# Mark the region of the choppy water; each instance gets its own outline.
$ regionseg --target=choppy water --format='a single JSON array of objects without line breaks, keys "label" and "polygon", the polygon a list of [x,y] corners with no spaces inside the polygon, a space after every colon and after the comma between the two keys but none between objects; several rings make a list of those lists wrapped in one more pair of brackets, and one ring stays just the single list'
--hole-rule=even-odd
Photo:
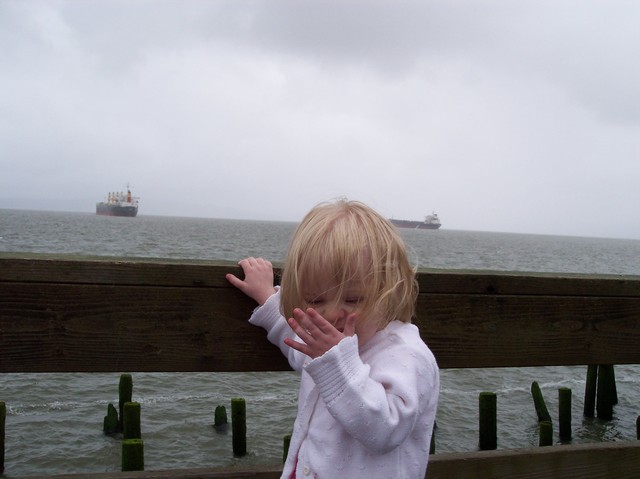
[{"label": "choppy water", "polygon": [[[279,463],[282,452],[282,437],[289,432],[295,416],[298,380],[296,373],[254,373],[182,374],[134,373],[134,400],[141,403],[146,470],[159,469]],[[0,210],[0,252],[74,253],[109,256],[236,260],[251,255],[282,261],[295,224],[289,223],[142,216],[134,219],[96,216],[91,214]],[[118,471],[120,466],[120,440],[102,434],[102,422],[109,402],[117,403],[119,374],[5,374],[0,376],[0,401],[7,403],[5,477],[61,473]],[[611,423],[581,417],[586,367],[565,367],[442,371],[442,378],[437,437],[437,452],[475,450],[477,446],[477,398],[480,391],[497,392],[499,417],[498,441],[501,448],[537,445],[537,419],[530,392],[531,381],[539,382],[552,415],[557,414],[557,388],[570,387],[573,391],[573,443],[635,438],[635,419],[640,413],[637,402],[640,392],[640,366],[617,366],[616,371],[619,399]],[[640,275],[640,241],[458,231],[401,231],[421,267],[442,268]],[[231,455],[231,435],[218,433],[212,428],[214,408],[221,403],[229,408],[231,397],[244,397],[247,401],[249,456],[238,459]]]}]

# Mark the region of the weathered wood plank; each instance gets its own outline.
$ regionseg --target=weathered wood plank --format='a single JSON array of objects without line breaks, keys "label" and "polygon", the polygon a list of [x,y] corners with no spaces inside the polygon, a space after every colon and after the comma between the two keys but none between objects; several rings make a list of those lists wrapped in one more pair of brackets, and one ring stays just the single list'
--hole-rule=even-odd
[{"label": "weathered wood plank", "polygon": [[465,453],[436,454],[431,457],[427,473],[426,479],[511,479],[515,478],[538,479],[634,479],[640,477],[640,441],[620,441],[602,443],[500,450]]},{"label": "weathered wood plank", "polygon": [[[165,288],[53,284],[5,284],[0,285],[0,372],[159,371],[209,371],[280,370],[289,368],[281,356],[265,339],[263,331],[246,323],[254,305],[236,290],[210,288]],[[640,298],[508,297],[465,295],[427,295],[419,300],[421,317],[416,321],[442,367],[499,367],[613,363],[640,363]]]},{"label": "weathered wood plank", "polygon": [[[79,260],[67,258],[0,258],[0,372],[214,371],[281,370],[289,367],[275,348],[267,343],[261,330],[246,323],[254,303],[226,282],[225,273],[240,270],[233,264],[201,264],[148,261]],[[418,318],[416,322],[442,368],[533,366],[640,362],[640,290],[636,291],[640,278],[628,277],[623,280],[624,295],[617,294],[618,279],[594,277],[555,278],[493,274],[419,273],[419,282],[424,285],[418,300]]]},{"label": "weathered wood plank", "polygon": [[[515,478],[538,479],[634,479],[640,476],[640,441],[621,441],[617,442],[571,445],[540,448],[510,449],[477,452],[436,454],[431,456],[426,479],[511,479]],[[175,478],[194,479],[249,479],[278,479],[282,471],[280,466],[267,466],[259,469],[238,467],[230,469],[191,469],[160,471],[84,474],[70,474],[51,476],[37,476],[29,479],[78,479],[82,477],[90,477],[94,479],[171,479]]]},{"label": "weathered wood plank", "polygon": [[26,282],[67,283],[148,286],[160,287],[164,286],[187,287],[229,287],[224,275],[227,272],[233,271],[239,273],[241,269],[235,264],[230,262],[185,260],[95,257],[63,255],[58,255],[2,253],[0,257],[0,282]]},{"label": "weathered wood plank", "polygon": [[[241,273],[240,268],[233,262],[215,261],[95,257],[62,255],[0,253],[0,281],[29,282],[66,282],[73,283],[126,285],[228,287],[224,274],[228,272]],[[640,297],[640,276],[505,272],[466,270],[421,270],[418,278],[420,289],[423,293],[489,294],[496,295],[527,294],[531,295],[622,296]]]},{"label": "weathered wood plank", "polygon": [[289,366],[277,349],[266,341],[263,331],[246,323],[253,306],[241,293],[213,288],[156,288],[145,286],[132,287],[67,284],[5,284],[0,284],[0,372],[31,372],[242,371],[287,370]]},{"label": "weathered wood plank", "polygon": [[440,366],[444,368],[508,367],[595,364],[640,364],[640,298],[612,297],[547,296],[440,294],[420,294],[418,305],[418,323],[423,337],[434,352]]},{"label": "weathered wood plank", "polygon": [[86,474],[69,474],[42,476],[29,476],[29,479],[84,479],[88,478],[93,479],[279,479],[282,473],[282,466],[268,466],[257,468],[244,468],[239,466],[232,468],[208,469],[204,468],[200,469],[190,469],[168,470],[102,473]]},{"label": "weathered wood plank", "polygon": [[595,296],[636,297],[640,296],[640,276],[620,275],[598,275],[525,272],[509,272],[466,270],[419,270],[418,279],[420,291],[426,293],[438,293],[508,295],[540,295],[547,296],[551,295],[568,296]]}]

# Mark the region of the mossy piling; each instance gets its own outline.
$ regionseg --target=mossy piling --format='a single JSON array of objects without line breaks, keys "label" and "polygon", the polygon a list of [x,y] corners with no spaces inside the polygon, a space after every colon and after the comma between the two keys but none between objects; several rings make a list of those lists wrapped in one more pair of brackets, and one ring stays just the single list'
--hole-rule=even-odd
[{"label": "mossy piling", "polygon": [[122,460],[121,471],[144,471],[144,451],[142,439],[126,439],[122,441]]},{"label": "mossy piling", "polygon": [[606,420],[613,420],[613,406],[618,403],[618,398],[614,367],[613,365],[589,365],[587,371],[587,376],[585,388],[584,411],[583,416],[593,418],[596,414],[599,419]]},{"label": "mossy piling", "polygon": [[107,414],[104,418],[103,425],[103,432],[106,434],[114,434],[118,432],[119,427],[118,412],[112,402],[108,404]]},{"label": "mossy piling", "polygon": [[495,393],[491,392],[481,392],[479,395],[479,446],[480,450],[493,450],[497,448],[497,397]]},{"label": "mossy piling", "polygon": [[6,417],[6,405],[4,401],[0,401],[0,472],[4,471],[5,457],[5,439]]},{"label": "mossy piling", "polygon": [[430,455],[435,454],[436,450],[436,425],[434,422],[434,425],[430,442],[430,448],[429,453]]},{"label": "mossy piling", "polygon": [[539,446],[543,447],[545,446],[549,446],[553,445],[553,426],[551,421],[547,420],[539,421]]},{"label": "mossy piling", "polygon": [[596,411],[598,419],[607,420],[613,420],[613,407],[617,400],[617,393],[615,383],[615,379],[614,370],[612,365],[599,365],[598,368],[597,394],[596,403]]},{"label": "mossy piling", "polygon": [[559,436],[561,441],[571,440],[572,435],[572,420],[571,416],[572,410],[572,391],[570,388],[562,387],[558,391],[558,397],[559,411],[558,409]]},{"label": "mossy piling", "polygon": [[124,405],[123,434],[123,440],[132,439],[141,439],[141,405],[137,402],[126,402]]},{"label": "mossy piling", "polygon": [[123,433],[124,409],[124,404],[132,401],[133,382],[131,374],[123,374],[120,376],[119,387],[119,414],[118,431]]},{"label": "mossy piling", "polygon": [[246,455],[247,449],[246,430],[246,401],[242,398],[231,398],[231,405],[232,427],[232,447],[234,456],[240,457]]},{"label": "mossy piling", "polygon": [[214,415],[214,426],[215,430],[219,432],[224,433],[228,431],[228,420],[226,408],[224,405],[219,405],[215,408]]},{"label": "mossy piling", "polygon": [[539,385],[537,381],[533,381],[531,387],[531,393],[533,398],[534,404],[538,418],[538,422],[548,421],[552,423],[552,420],[547,407]]},{"label": "mossy piling", "polygon": [[598,367],[597,365],[588,365],[587,370],[583,411],[583,415],[592,419],[595,415],[595,407],[597,387]]},{"label": "mossy piling", "polygon": [[286,461],[286,457],[287,458],[290,445],[291,438],[291,434],[288,434],[283,437],[283,455],[282,459],[283,465]]}]

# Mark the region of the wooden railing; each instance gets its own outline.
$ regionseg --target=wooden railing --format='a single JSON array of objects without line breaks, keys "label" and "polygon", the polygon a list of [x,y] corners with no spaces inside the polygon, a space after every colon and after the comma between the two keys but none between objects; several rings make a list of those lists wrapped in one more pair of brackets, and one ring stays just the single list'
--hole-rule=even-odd
[{"label": "wooden railing", "polygon": [[[290,369],[279,351],[266,341],[263,331],[246,323],[255,304],[226,282],[226,272],[241,273],[236,264],[215,262],[128,259],[8,254],[0,255],[0,372],[86,372],[269,371]],[[640,277],[427,270],[419,272],[420,292],[416,322],[442,368],[469,368],[609,364],[640,364]],[[437,453],[430,458],[427,478],[640,478],[640,441],[615,442],[461,453]],[[280,477],[281,465],[253,470],[210,469],[91,474],[92,478],[188,478],[251,477],[265,479]]]}]

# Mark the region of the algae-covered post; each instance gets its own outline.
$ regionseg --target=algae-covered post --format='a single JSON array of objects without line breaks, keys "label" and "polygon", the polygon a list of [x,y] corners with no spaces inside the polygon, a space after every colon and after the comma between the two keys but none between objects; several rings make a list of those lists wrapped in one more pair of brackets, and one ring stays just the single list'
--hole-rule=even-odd
[{"label": "algae-covered post", "polygon": [[247,451],[246,436],[246,404],[244,398],[232,398],[231,401],[232,429],[232,447],[234,456],[245,456]]},{"label": "algae-covered post", "polygon": [[118,432],[119,424],[118,413],[113,403],[109,403],[108,406],[107,414],[104,418],[103,425],[103,432],[106,434],[113,434]]},{"label": "algae-covered post", "polygon": [[497,397],[495,393],[491,392],[481,392],[479,396],[479,446],[480,450],[493,450],[497,448]]},{"label": "algae-covered post", "polygon": [[531,392],[534,402],[535,407],[539,422],[546,421],[552,422],[551,417],[549,413],[543,396],[539,385],[537,381],[533,381],[531,387]]},{"label": "algae-covered post", "polygon": [[617,395],[615,383],[614,370],[612,365],[598,365],[598,374],[597,395],[596,406],[597,418],[604,420],[613,420],[613,406],[617,401]]},{"label": "algae-covered post", "polygon": [[123,374],[120,376],[119,387],[119,422],[118,426],[119,432],[123,432],[124,404],[132,401],[132,388],[133,390],[132,376],[129,374]]},{"label": "algae-covered post", "polygon": [[216,431],[221,432],[226,432],[228,429],[228,422],[226,408],[224,405],[219,405],[215,408],[214,417],[214,427]]},{"label": "algae-covered post", "polygon": [[572,420],[571,416],[572,406],[572,390],[569,388],[563,387],[558,389],[559,397],[559,436],[561,440],[569,440],[572,436]]},{"label": "algae-covered post", "polygon": [[127,402],[124,404],[123,437],[125,439],[141,439],[141,405],[137,402]]},{"label": "algae-covered post", "polygon": [[5,449],[5,437],[6,415],[6,406],[5,402],[0,401],[0,472],[4,471]]},{"label": "algae-covered post", "polygon": [[591,418],[595,416],[595,407],[597,386],[598,366],[596,365],[588,365],[587,371],[583,412],[583,416]]},{"label": "algae-covered post", "polygon": [[430,449],[429,454],[435,454],[436,450],[436,428],[437,426],[434,422],[434,427],[432,433],[430,444]]},{"label": "algae-covered post", "polygon": [[543,447],[544,446],[553,446],[553,429],[552,422],[547,420],[539,421],[539,446]]},{"label": "algae-covered post", "polygon": [[284,436],[283,441],[283,453],[282,462],[285,463],[287,457],[291,439],[291,434],[288,434]]},{"label": "algae-covered post", "polygon": [[121,471],[144,471],[144,456],[143,441],[140,439],[126,439],[122,441],[122,464]]}]

